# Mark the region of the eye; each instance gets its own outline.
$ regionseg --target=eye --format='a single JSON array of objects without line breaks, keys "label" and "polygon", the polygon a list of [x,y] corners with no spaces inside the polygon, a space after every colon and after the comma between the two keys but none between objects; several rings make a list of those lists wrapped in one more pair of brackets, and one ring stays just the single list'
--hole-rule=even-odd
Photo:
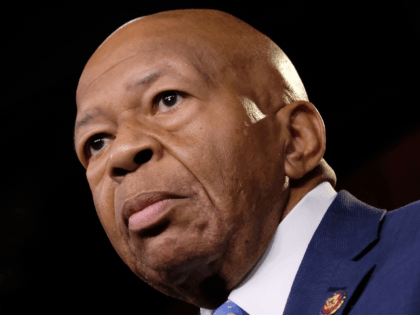
[{"label": "eye", "polygon": [[102,134],[97,134],[88,139],[88,141],[87,141],[84,149],[85,153],[88,158],[94,155],[95,155],[104,148],[108,139],[107,138],[105,134],[101,133]]},{"label": "eye", "polygon": [[173,91],[167,91],[163,92],[156,96],[154,102],[158,107],[158,111],[164,112],[177,105],[185,95],[184,93],[177,91],[171,90]]}]

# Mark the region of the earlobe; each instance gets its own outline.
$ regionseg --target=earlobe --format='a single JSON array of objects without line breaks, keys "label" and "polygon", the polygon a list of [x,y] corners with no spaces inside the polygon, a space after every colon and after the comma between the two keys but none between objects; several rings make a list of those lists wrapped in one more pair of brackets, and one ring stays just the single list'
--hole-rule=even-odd
[{"label": "earlobe", "polygon": [[284,164],[286,176],[292,179],[299,179],[312,170],[319,164],[325,152],[325,148],[326,140],[324,123],[318,111],[312,103],[305,101],[295,101],[282,108],[277,114],[282,121],[282,132],[285,137],[284,156]]}]

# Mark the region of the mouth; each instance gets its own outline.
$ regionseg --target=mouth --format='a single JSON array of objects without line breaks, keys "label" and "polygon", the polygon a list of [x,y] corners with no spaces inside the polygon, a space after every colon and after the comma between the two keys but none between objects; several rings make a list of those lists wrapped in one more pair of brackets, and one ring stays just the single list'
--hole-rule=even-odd
[{"label": "mouth", "polygon": [[141,193],[125,201],[123,206],[122,213],[124,222],[130,231],[137,232],[153,227],[165,219],[169,212],[185,198],[185,197],[164,192],[152,192],[148,193]]}]

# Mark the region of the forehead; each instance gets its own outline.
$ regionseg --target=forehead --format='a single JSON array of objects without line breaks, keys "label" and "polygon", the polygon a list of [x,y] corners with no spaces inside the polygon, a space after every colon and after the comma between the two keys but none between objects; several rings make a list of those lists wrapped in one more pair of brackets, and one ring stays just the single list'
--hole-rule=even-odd
[{"label": "forehead", "polygon": [[131,59],[138,61],[144,58],[143,67],[148,63],[156,63],[161,59],[165,59],[166,62],[175,61],[182,61],[186,65],[193,66],[196,71],[207,80],[214,79],[222,67],[223,61],[223,52],[217,51],[218,49],[213,40],[204,34],[196,34],[187,30],[180,31],[172,30],[161,30],[157,27],[150,30],[139,29],[134,26],[129,26],[122,32],[114,34],[101,45],[90,59],[87,64],[80,78],[76,96],[78,101],[85,90],[96,80],[110,70],[126,60]]},{"label": "forehead", "polygon": [[165,77],[169,77],[181,80],[207,80],[208,76],[204,74],[204,70],[196,63],[191,61],[185,56],[176,55],[172,53],[166,54],[162,52],[158,53],[141,53],[122,60],[116,64],[110,67],[97,68],[93,70],[89,70],[89,80],[84,80],[83,84],[79,84],[78,93],[78,106],[82,105],[86,99],[95,94],[100,90],[107,90],[112,86],[128,92],[138,87],[145,86],[157,80]]}]

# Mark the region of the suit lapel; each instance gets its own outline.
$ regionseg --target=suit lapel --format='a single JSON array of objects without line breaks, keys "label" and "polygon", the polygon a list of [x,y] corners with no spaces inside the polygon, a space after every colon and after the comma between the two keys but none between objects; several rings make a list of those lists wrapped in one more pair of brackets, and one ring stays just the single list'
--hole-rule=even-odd
[{"label": "suit lapel", "polygon": [[336,292],[345,293],[346,296],[342,305],[333,315],[346,314],[357,299],[359,292],[368,279],[375,267],[374,261],[366,256],[377,242],[380,222],[386,211],[372,207],[358,200],[346,191],[342,189],[338,194],[324,216],[309,245],[294,281],[285,309],[284,314],[289,315],[322,314],[322,309],[328,298],[333,297]]}]

